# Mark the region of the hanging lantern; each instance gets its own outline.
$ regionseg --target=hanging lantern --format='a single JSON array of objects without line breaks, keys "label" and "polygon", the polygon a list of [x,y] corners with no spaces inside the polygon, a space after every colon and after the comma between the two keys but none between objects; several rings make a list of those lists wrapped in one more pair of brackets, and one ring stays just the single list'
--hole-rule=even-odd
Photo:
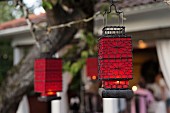
[{"label": "hanging lantern", "polygon": [[34,65],[34,91],[37,92],[41,93],[41,96],[55,96],[56,94],[56,92],[61,92],[62,90],[62,59],[50,58],[44,58],[40,59],[36,59]]},{"label": "hanging lantern", "polygon": [[99,71],[98,76],[101,81],[102,79],[102,85],[104,89],[103,93],[102,91],[102,95],[104,98],[115,97],[124,97],[129,98],[131,97],[133,93],[132,91],[128,89],[129,85],[129,80],[133,79],[133,75],[132,54],[132,42],[131,37],[126,35],[125,32],[125,27],[121,26],[107,26],[103,28],[103,36],[99,39],[98,46],[98,59]]},{"label": "hanging lantern", "polygon": [[[104,17],[104,24],[107,24],[107,14],[112,12],[111,11],[111,7],[114,6],[116,14],[118,15],[119,19],[119,26],[106,26],[103,28],[103,32],[98,42],[98,77],[102,82],[102,90],[100,89],[102,97],[105,98],[131,98],[133,95],[133,91],[128,89],[129,85],[129,80],[133,79],[133,71],[132,56],[133,58],[132,51],[132,42],[131,37],[126,35],[125,32],[125,28],[124,26],[120,26],[120,13],[123,16],[123,12],[119,11],[116,7],[112,1],[109,12],[105,12],[106,17],[106,21]],[[123,19],[124,17],[122,17],[122,25],[123,23]]]},{"label": "hanging lantern", "polygon": [[87,58],[86,62],[86,66],[87,76],[88,77],[92,80],[97,80],[98,72],[98,62],[97,58],[93,57],[94,58]]}]

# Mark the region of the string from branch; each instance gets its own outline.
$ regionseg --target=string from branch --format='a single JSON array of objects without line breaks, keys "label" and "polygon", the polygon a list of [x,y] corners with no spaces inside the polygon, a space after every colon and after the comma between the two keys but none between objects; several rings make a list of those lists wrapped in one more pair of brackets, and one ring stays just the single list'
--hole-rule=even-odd
[{"label": "string from branch", "polygon": [[[36,29],[37,26],[37,28],[41,27],[33,23],[29,17],[29,11],[25,4],[21,1],[23,0],[15,0],[16,4],[16,5],[20,6],[20,7],[23,11],[24,12],[24,16],[28,25],[30,29],[30,32],[33,38],[35,39],[37,47],[41,48],[40,47],[38,40],[38,39],[35,33]],[[96,12],[92,17],[86,18],[79,20],[72,21],[67,23],[58,25],[52,26],[47,27],[47,32],[46,34],[48,35],[52,29],[57,29],[67,27],[71,27],[73,25],[78,24],[83,22],[86,23],[93,20],[94,19],[98,16],[101,15],[101,12]],[[42,25],[41,28],[43,29]]]},{"label": "string from branch", "polygon": [[49,26],[47,29],[49,33],[52,29],[57,29],[67,27],[71,27],[73,25],[78,24],[83,22],[86,23],[93,20],[94,19],[98,16],[101,15],[101,12],[97,12],[91,17],[79,20],[72,21],[67,23],[53,26]]}]

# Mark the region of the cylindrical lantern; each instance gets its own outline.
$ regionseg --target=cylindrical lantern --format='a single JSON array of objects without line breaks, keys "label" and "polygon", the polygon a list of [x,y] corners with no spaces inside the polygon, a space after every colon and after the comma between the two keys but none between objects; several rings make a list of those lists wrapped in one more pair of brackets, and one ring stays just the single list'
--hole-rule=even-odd
[{"label": "cylindrical lantern", "polygon": [[34,91],[37,92],[41,93],[41,96],[52,96],[56,95],[56,92],[61,92],[62,90],[62,59],[50,58],[44,58],[40,59],[36,59],[34,65]]},{"label": "cylindrical lantern", "polygon": [[92,58],[87,58],[86,62],[86,66],[87,76],[88,77],[92,80],[96,80],[98,75],[98,59],[94,57],[90,57]]},{"label": "cylindrical lantern", "polygon": [[130,81],[133,77],[132,74],[133,76],[132,70],[133,72],[132,57],[132,42],[131,37],[126,35],[125,32],[125,27],[121,26],[107,26],[103,28],[103,34],[98,43],[98,69],[99,67],[98,77],[101,81],[102,79],[102,86],[104,89],[102,93],[102,96],[105,98],[112,98],[123,97],[130,98],[133,94],[133,92],[132,91],[128,89],[129,85],[129,79]]}]

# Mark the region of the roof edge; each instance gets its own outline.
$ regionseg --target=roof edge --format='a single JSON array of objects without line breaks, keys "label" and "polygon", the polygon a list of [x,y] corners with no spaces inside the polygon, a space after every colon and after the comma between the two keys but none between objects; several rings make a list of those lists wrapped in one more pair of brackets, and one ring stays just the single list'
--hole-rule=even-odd
[{"label": "roof edge", "polygon": [[[21,27],[10,28],[2,30],[0,30],[0,39],[4,37],[8,37],[8,36],[17,34],[22,33],[29,32],[30,30],[29,26],[19,26]],[[10,38],[10,37],[9,36],[9,38]]]}]

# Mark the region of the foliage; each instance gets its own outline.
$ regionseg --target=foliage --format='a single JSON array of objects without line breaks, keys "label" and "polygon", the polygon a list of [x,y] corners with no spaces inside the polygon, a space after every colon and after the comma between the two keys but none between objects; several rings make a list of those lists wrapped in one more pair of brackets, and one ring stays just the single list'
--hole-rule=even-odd
[{"label": "foliage", "polygon": [[54,7],[52,6],[58,3],[61,4],[62,2],[62,0],[49,0],[51,1],[46,0],[42,0],[42,4],[43,8],[47,10],[47,9],[51,9],[50,10]]},{"label": "foliage", "polygon": [[11,47],[8,45],[10,45],[10,41],[8,40],[4,40],[2,41],[1,39],[0,44],[0,83],[4,77],[5,74],[6,76],[6,72],[12,67],[13,63],[13,53],[11,52],[13,52]]},{"label": "foliage", "polygon": [[96,43],[97,45],[97,40],[92,33],[86,33],[88,34],[83,34],[81,38],[83,42],[84,41],[87,45],[88,47],[86,51],[82,51],[81,55],[82,53],[82,57],[87,55],[90,56],[96,56],[97,54],[96,50],[97,51],[96,47],[97,49]]},{"label": "foliage", "polygon": [[[16,71],[12,73],[8,73],[6,78],[2,83],[0,89],[0,112],[3,113],[14,113],[18,106],[19,101],[23,98],[21,97],[27,93],[28,93],[30,87],[32,86],[33,82],[33,64],[35,59],[41,56],[41,52],[39,48],[37,48],[35,44],[23,60],[18,66],[17,64],[17,71]],[[76,4],[76,7],[73,7],[73,12],[67,12],[63,9],[62,4],[56,4],[54,5],[52,10],[47,10],[46,14],[48,18],[47,19],[48,25],[53,25],[57,23],[60,24],[68,22],[68,21],[81,19],[85,17],[89,17],[93,15],[94,4],[89,4],[92,0],[78,0]],[[63,28],[60,30],[52,30],[49,34],[49,39],[51,40],[51,44],[50,46],[47,42],[46,44],[47,38],[46,34],[42,33],[37,34],[39,38],[41,36],[43,40],[39,40],[40,46],[44,45],[48,47],[46,48],[50,48],[49,54],[46,56],[52,56],[55,52],[59,50],[66,45],[70,43],[73,37],[79,29],[93,28],[93,24],[89,23],[88,22],[87,26],[72,26],[69,28]],[[86,46],[82,46],[85,47],[80,50],[85,50]],[[67,0],[63,0],[63,2],[66,1],[67,3]],[[74,54],[74,56],[77,56],[77,54]],[[71,60],[71,64],[73,63]],[[89,3],[85,3],[88,2],[89,1]],[[34,0],[29,0],[32,1]],[[52,0],[47,0],[50,1]]]},{"label": "foliage", "polygon": [[[97,40],[93,35],[92,33],[83,33],[81,37],[80,36],[80,40],[79,44],[73,45],[73,46],[65,56],[64,55],[65,62],[63,67],[64,71],[68,71],[69,72],[74,76],[82,69],[85,64],[85,62],[88,57],[95,56],[97,55],[97,51],[96,53],[97,49],[96,48]],[[72,59],[77,53],[76,53],[78,49],[78,48],[81,49],[79,48],[83,48],[80,53],[80,57],[78,56],[79,58],[74,61],[67,60],[68,57],[69,59],[71,55]],[[80,46],[84,46],[85,47],[78,47]]]},{"label": "foliage", "polygon": [[52,9],[53,7],[52,3],[51,3],[47,1],[43,0],[42,4],[43,8],[47,10],[48,9]]},{"label": "foliage", "polygon": [[0,18],[0,23],[7,22],[5,21],[10,21],[10,20],[18,18],[22,16],[22,12],[21,11],[16,9],[15,6],[14,6],[12,1],[4,2],[5,1],[1,2],[0,3],[0,10],[1,8],[0,13],[1,17]]},{"label": "foliage", "polygon": [[[95,56],[97,55],[97,50],[96,48],[97,40],[93,35],[92,33],[83,33],[80,37],[80,42],[78,44],[74,44],[73,46],[64,57],[63,56],[65,62],[64,63],[63,67],[64,71],[68,71],[69,72],[73,75],[73,79],[71,84],[70,85],[70,90],[79,90],[80,83],[81,79],[80,81],[81,70],[85,64],[88,57]],[[77,58],[75,58],[78,50],[79,52],[80,50],[80,56],[77,56]],[[73,59],[73,61],[66,59],[68,58]]]}]

